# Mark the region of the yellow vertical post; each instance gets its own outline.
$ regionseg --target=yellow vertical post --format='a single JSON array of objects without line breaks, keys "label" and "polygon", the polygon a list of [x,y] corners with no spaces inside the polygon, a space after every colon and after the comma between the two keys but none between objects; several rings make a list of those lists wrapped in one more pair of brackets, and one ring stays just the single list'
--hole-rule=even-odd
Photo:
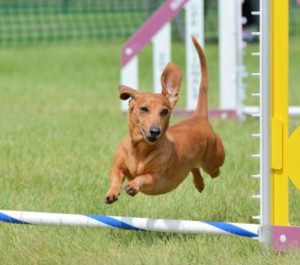
[{"label": "yellow vertical post", "polygon": [[271,0],[271,15],[270,19],[271,29],[270,39],[271,57],[270,67],[271,97],[271,148],[272,152],[271,157],[272,176],[271,177],[271,221],[272,225],[289,225],[288,210],[288,184],[289,184],[287,171],[288,135],[288,58],[289,42],[288,38],[289,6],[288,0]]}]

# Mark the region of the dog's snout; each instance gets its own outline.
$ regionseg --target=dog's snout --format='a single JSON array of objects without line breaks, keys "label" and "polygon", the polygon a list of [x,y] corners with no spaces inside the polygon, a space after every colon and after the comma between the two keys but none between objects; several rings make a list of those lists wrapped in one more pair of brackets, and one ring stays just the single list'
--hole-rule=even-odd
[{"label": "dog's snout", "polygon": [[155,137],[160,135],[161,131],[160,128],[152,126],[149,131],[151,136],[155,136]]}]

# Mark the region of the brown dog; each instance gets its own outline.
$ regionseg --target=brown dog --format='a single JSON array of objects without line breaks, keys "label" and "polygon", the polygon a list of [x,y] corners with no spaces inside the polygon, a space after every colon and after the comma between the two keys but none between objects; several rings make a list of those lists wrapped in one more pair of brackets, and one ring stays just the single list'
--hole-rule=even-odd
[{"label": "brown dog", "polygon": [[182,75],[178,67],[174,63],[169,63],[164,70],[161,77],[162,90],[161,94],[142,93],[125,86],[120,86],[120,99],[125,100],[130,98],[128,118],[129,122],[129,134],[121,143],[117,149],[113,166],[110,173],[111,185],[105,196],[105,203],[112,203],[118,199],[121,186],[126,176],[128,183],[125,189],[128,194],[133,196],[140,192],[150,195],[156,195],[166,193],[174,189],[186,178],[191,170],[195,187],[201,192],[204,187],[204,182],[200,172],[199,166],[213,178],[220,174],[220,168],[223,164],[225,157],[223,145],[220,138],[214,131],[208,120],[207,98],[208,82],[207,66],[205,56],[202,49],[194,37],[192,39],[200,60],[202,77],[197,108],[192,118],[179,122],[169,128],[169,121],[172,110],[179,99],[179,90],[182,79]]}]

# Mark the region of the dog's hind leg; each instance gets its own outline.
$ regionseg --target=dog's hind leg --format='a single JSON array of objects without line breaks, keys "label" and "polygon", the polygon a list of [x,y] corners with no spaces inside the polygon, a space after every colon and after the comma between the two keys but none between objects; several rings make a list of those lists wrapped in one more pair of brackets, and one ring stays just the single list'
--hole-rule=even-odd
[{"label": "dog's hind leg", "polygon": [[205,184],[204,185],[204,180],[202,176],[199,168],[193,168],[191,171],[193,175],[193,181],[195,186],[199,192],[202,192],[204,188]]},{"label": "dog's hind leg", "polygon": [[203,170],[209,175],[210,175],[211,178],[215,178],[219,176],[220,174],[220,168],[217,166],[211,167],[213,166],[209,165],[205,164],[207,165],[202,165]]},{"label": "dog's hind leg", "polygon": [[211,177],[211,178],[215,178],[219,176],[220,174],[220,169],[219,168],[209,174]]}]

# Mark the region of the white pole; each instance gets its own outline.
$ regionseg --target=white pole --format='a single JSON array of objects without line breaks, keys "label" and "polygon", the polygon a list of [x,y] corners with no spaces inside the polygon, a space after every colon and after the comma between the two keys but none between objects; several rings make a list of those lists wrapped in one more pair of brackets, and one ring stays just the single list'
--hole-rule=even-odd
[{"label": "white pole", "polygon": [[237,110],[238,73],[238,62],[237,53],[238,49],[237,32],[237,6],[239,1],[235,0],[219,0],[219,53],[220,61],[219,66],[220,76],[219,80],[220,84],[220,108],[226,110]]},{"label": "white pole", "polygon": [[245,96],[246,96],[245,89],[245,85],[243,82],[244,77],[247,76],[247,73],[245,65],[243,65],[244,47],[246,46],[246,42],[243,41],[243,26],[245,22],[246,22],[244,17],[242,15],[242,7],[244,0],[238,0],[236,5],[237,19],[236,27],[237,27],[237,60],[237,85],[236,83],[237,89],[237,106],[236,110],[239,117],[242,117],[244,113],[243,112]]},{"label": "white pole", "polygon": [[158,33],[156,34],[152,40],[153,48],[153,91],[156,93],[161,93],[161,87],[160,80],[161,74],[167,64],[167,63],[171,61],[171,27],[170,23],[167,23],[166,25],[162,27]]},{"label": "white pole", "polygon": [[[131,87],[137,90],[138,88],[138,56],[136,56],[132,58],[130,62],[125,65],[121,70],[121,84],[124,85]],[[121,101],[121,110],[124,112],[128,111],[128,100],[124,101]],[[130,53],[130,50],[127,51],[125,51]]]},{"label": "white pole", "polygon": [[187,89],[187,110],[190,111],[195,109],[198,101],[199,88],[200,78],[201,80],[199,58],[198,60],[197,54],[191,40],[191,36],[195,36],[203,48],[204,46],[204,7],[203,0],[190,0],[185,7],[186,12],[185,15],[186,20],[185,23],[186,24],[185,29],[186,60],[186,67]]},{"label": "white pole", "polygon": [[261,177],[260,182],[261,195],[260,210],[260,215],[261,217],[260,222],[262,229],[260,239],[267,247],[271,241],[271,236],[270,227],[271,223],[270,219],[271,214],[270,210],[271,206],[270,199],[270,191],[271,187],[270,182],[270,173],[271,169],[270,162],[270,122],[270,75],[269,77],[270,69],[270,0],[265,0],[260,2],[260,30],[261,34],[260,43],[260,52],[261,56],[260,65],[260,92],[261,96],[260,101],[260,111],[261,115],[260,124],[261,138],[260,147],[261,151],[260,172]]},{"label": "white pole", "polygon": [[0,222],[4,222],[14,224],[26,224],[45,225],[68,226],[100,227],[116,228],[129,230],[142,231],[172,232],[181,233],[197,233],[222,234],[249,237],[250,238],[258,239],[259,225],[255,224],[234,223],[220,222],[206,222],[182,220],[160,219],[139,218],[110,216],[88,215],[51,213],[18,211],[0,210]]}]

